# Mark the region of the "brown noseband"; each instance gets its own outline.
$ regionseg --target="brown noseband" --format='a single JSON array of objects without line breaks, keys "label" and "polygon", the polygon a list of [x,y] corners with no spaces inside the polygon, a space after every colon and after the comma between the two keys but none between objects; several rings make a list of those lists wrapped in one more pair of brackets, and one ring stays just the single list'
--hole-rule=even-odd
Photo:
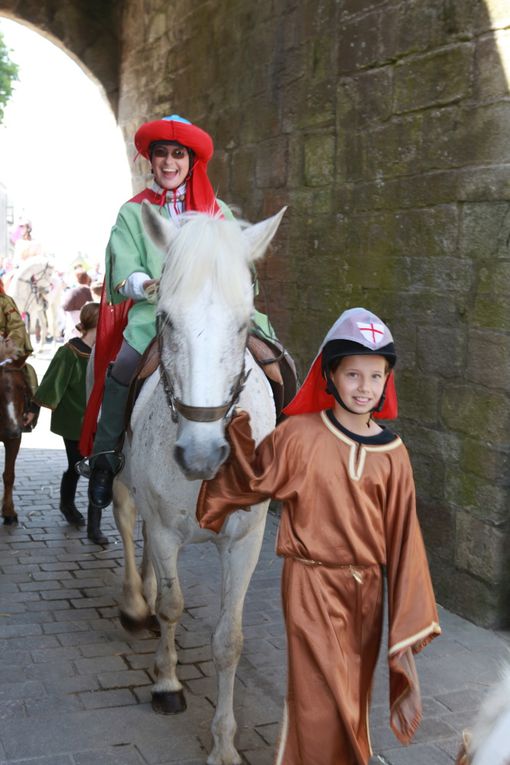
[{"label": "brown noseband", "polygon": [[229,413],[232,412],[239,398],[249,376],[251,370],[245,373],[245,365],[243,359],[243,366],[233,386],[230,398],[227,403],[213,407],[187,405],[176,397],[172,382],[163,363],[163,347],[162,332],[158,326],[158,340],[160,360],[159,364],[160,370],[160,374],[167,403],[171,412],[172,420],[177,423],[178,417],[178,413],[188,421],[199,422],[213,422],[228,418]]}]

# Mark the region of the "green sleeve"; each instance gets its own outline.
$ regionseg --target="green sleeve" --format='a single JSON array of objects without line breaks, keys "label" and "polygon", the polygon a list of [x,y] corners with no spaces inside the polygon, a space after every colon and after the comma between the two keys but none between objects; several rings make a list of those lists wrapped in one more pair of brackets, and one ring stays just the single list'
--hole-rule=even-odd
[{"label": "green sleeve", "polygon": [[[112,230],[106,252],[106,274],[107,296],[108,302],[119,303],[127,299],[118,292],[118,287],[134,272],[144,272],[151,278],[155,279],[160,278],[164,255],[149,238],[145,232],[141,218],[141,204],[133,202],[128,202],[122,206],[115,224]],[[166,213],[153,205],[156,210],[166,218]]]},{"label": "green sleeve", "polygon": [[233,220],[236,218],[235,217],[228,205],[223,201],[217,198],[217,200],[216,200],[225,219],[229,220]]},{"label": "green sleeve", "polygon": [[105,264],[107,277],[106,281],[108,302],[119,303],[126,299],[116,289],[130,274],[136,271],[143,271],[142,260],[142,243],[134,225],[133,215],[126,214],[124,205],[120,211],[116,223],[112,229],[106,252]]},{"label": "green sleeve", "polygon": [[55,354],[35,394],[34,399],[38,404],[54,410],[61,401],[65,393],[71,377],[73,370],[75,356],[66,346],[62,346]]}]

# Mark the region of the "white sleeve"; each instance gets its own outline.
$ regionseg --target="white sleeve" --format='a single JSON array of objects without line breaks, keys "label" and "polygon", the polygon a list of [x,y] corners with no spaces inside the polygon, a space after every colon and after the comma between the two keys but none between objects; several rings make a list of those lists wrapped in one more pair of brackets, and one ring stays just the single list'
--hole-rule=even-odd
[{"label": "white sleeve", "polygon": [[152,278],[143,272],[133,272],[117,290],[124,296],[130,298],[136,301],[144,300],[146,297],[143,287],[144,283]]}]

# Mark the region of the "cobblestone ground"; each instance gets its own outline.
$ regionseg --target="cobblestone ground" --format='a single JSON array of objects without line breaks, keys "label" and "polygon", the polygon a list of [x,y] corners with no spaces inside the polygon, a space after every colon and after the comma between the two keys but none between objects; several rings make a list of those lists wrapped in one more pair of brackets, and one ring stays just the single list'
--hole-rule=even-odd
[{"label": "cobblestone ground", "polygon": [[[161,717],[152,712],[149,700],[155,637],[146,631],[134,638],[124,631],[117,620],[117,600],[121,588],[122,553],[109,510],[105,514],[104,528],[111,544],[103,549],[87,541],[84,531],[68,527],[58,510],[58,487],[65,460],[60,440],[49,433],[47,415],[43,416],[37,432],[25,438],[18,462],[15,498],[20,520],[18,527],[0,527],[0,765],[204,765],[210,745],[209,727],[215,701],[215,685],[209,640],[218,609],[219,566],[214,547],[203,544],[183,550],[180,565],[186,608],[178,633],[179,673],[187,692],[188,710],[178,717]],[[469,724],[489,684],[495,680],[503,659],[509,657],[510,634],[485,631],[442,609],[440,615],[444,633],[418,659],[424,702],[425,719],[411,748],[399,748],[387,725],[387,678],[384,662],[379,665],[372,714],[373,765],[452,765],[463,728]],[[273,555],[277,518],[270,514],[261,557],[248,594],[244,618],[245,645],[237,676],[236,713],[239,726],[238,746],[247,765],[270,765],[278,729],[285,678],[285,643],[279,601],[280,562]],[[85,484],[80,482],[79,506],[85,508]]]}]

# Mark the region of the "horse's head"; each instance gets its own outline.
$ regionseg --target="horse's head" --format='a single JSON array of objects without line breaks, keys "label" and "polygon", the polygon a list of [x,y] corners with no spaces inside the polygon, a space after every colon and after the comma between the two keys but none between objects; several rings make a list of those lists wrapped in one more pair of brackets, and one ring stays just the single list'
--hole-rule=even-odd
[{"label": "horse's head", "polygon": [[273,217],[251,226],[198,213],[183,216],[179,226],[156,213],[144,202],[142,214],[145,227],[156,245],[167,254],[160,283],[157,310],[161,351],[162,378],[169,403],[173,409],[178,426],[174,457],[188,479],[210,479],[229,455],[229,447],[225,437],[225,424],[244,382],[244,364],[246,343],[253,309],[253,263],[263,256],[281,221],[285,208]]},{"label": "horse's head", "polygon": [[27,401],[27,388],[24,375],[21,369],[17,368],[10,363],[0,363],[0,441],[15,439],[21,436],[23,424],[23,417]]}]

